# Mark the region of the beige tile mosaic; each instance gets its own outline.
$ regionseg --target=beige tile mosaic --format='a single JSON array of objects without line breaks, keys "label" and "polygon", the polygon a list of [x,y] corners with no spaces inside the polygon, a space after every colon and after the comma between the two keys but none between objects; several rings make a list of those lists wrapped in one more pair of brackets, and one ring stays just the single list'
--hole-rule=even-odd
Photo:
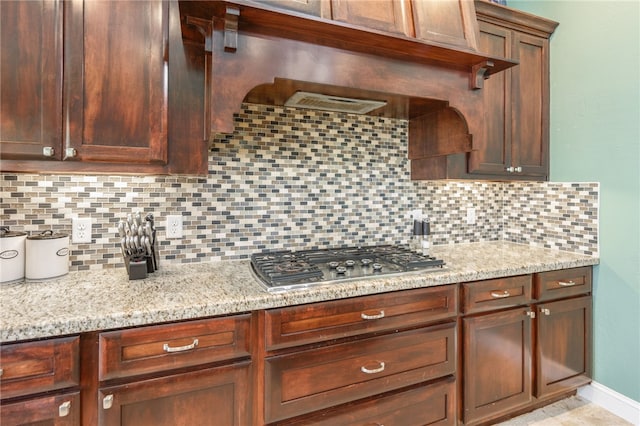
[{"label": "beige tile mosaic", "polygon": [[[537,245],[586,254],[597,254],[598,184],[514,183],[458,181],[410,181],[410,164],[407,158],[407,122],[402,120],[247,104],[236,117],[236,129],[232,134],[216,136],[211,145],[208,177],[166,176],[135,176],[0,174],[0,218],[3,226],[32,233],[50,229],[70,233],[72,217],[89,215],[93,220],[91,244],[71,244],[71,271],[123,267],[117,234],[118,221],[131,212],[155,213],[158,226],[162,262],[183,263],[246,258],[253,252],[264,249],[301,248],[408,242],[411,229],[410,211],[419,207],[431,217],[434,245],[502,240]],[[168,214],[183,215],[184,239],[168,241],[164,235],[164,222]],[[476,210],[477,223],[473,225],[466,224],[466,213],[469,206]]]}]

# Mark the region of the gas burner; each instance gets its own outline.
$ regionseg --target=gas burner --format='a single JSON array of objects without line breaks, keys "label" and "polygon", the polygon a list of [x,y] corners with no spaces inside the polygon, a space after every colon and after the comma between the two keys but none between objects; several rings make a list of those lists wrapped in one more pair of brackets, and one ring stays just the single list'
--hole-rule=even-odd
[{"label": "gas burner", "polygon": [[343,282],[358,279],[377,278],[383,276],[397,276],[409,273],[420,273],[444,268],[444,261],[414,253],[404,246],[383,245],[381,246],[349,247],[336,249],[323,249],[296,251],[277,251],[255,254],[251,256],[251,263],[252,271],[269,292],[283,291],[323,284]]},{"label": "gas burner", "polygon": [[274,265],[274,270],[278,272],[291,273],[295,272],[299,272],[309,268],[309,266],[306,262],[299,260],[292,260],[290,261],[285,261],[278,263]]}]

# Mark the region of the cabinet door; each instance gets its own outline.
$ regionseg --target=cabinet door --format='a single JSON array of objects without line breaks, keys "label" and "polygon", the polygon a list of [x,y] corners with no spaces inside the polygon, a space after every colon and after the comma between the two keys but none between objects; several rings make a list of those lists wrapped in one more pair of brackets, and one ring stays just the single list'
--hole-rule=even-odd
[{"label": "cabinet door", "polygon": [[0,424],[3,426],[26,426],[28,425],[41,426],[49,425],[54,426],[76,426],[80,425],[80,396],[78,392],[51,396],[44,396],[8,404],[3,404],[0,408]]},{"label": "cabinet door", "polygon": [[[483,92],[484,116],[484,133],[474,138],[474,151],[469,154],[468,167],[469,173],[500,175],[507,175],[506,169],[511,163],[511,132],[512,128],[511,113],[511,69],[494,75],[484,82]],[[511,57],[512,32],[499,26],[479,21],[479,50],[488,54],[503,57]]]},{"label": "cabinet door", "polygon": [[157,426],[192,425],[242,426],[251,425],[248,376],[250,365],[249,361],[226,366],[208,369],[99,389],[99,424],[111,426],[128,426],[151,425]]},{"label": "cabinet door", "polygon": [[409,0],[371,0],[367,1],[339,0],[331,0],[333,20],[377,30],[413,37],[414,33],[411,11]]},{"label": "cabinet door", "polygon": [[515,32],[512,56],[520,65],[511,69],[512,79],[513,118],[512,141],[512,165],[522,170],[517,173],[529,176],[539,176],[546,177],[548,173],[549,93],[548,46],[548,39],[522,34]]},{"label": "cabinet door", "polygon": [[411,4],[414,18],[416,38],[428,41],[468,48],[475,50],[477,46],[476,35],[477,31],[474,2],[467,0],[440,0],[436,1],[412,0]]},{"label": "cabinet door", "polygon": [[167,106],[168,12],[169,2],[157,1],[87,1],[73,0],[65,6],[65,42],[65,143],[76,150],[75,160],[128,163],[165,164],[167,159]]},{"label": "cabinet door", "polygon": [[62,2],[54,0],[41,1],[0,1],[0,155],[3,159],[40,160],[61,158],[62,124]]},{"label": "cabinet door", "polygon": [[520,406],[528,404],[532,400],[531,383],[531,347],[532,339],[530,309],[525,307],[463,319],[464,410],[463,414],[465,425],[475,424],[500,415]]},{"label": "cabinet door", "polygon": [[536,358],[536,398],[569,391],[590,382],[591,370],[591,323],[592,319],[591,296],[559,301],[538,305],[538,318]]}]

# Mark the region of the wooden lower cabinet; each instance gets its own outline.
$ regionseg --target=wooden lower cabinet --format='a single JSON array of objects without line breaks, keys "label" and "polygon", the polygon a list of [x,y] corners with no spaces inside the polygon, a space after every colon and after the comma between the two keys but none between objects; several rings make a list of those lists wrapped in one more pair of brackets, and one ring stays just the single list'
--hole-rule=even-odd
[{"label": "wooden lower cabinet", "polygon": [[62,394],[37,397],[17,402],[7,404],[3,404],[0,408],[0,424],[3,426],[26,426],[31,425],[36,426],[75,426],[80,425],[80,392],[73,392]]},{"label": "wooden lower cabinet", "polygon": [[265,398],[267,423],[301,415],[427,381],[454,374],[456,370],[456,322],[386,335],[269,358],[265,363],[266,394]]},{"label": "wooden lower cabinet", "polygon": [[591,382],[591,355],[592,304],[591,295],[578,298],[564,300],[537,305],[536,360],[536,381],[535,396],[539,398],[561,394]]},{"label": "wooden lower cabinet", "polygon": [[142,426],[146,425],[161,426],[172,426],[177,424],[192,425],[247,426],[251,424],[249,383],[250,361],[243,361],[235,364],[164,377],[99,389],[99,425],[110,426]]},{"label": "wooden lower cabinet", "polygon": [[528,306],[500,312],[465,318],[463,322],[464,396],[464,408],[463,417],[465,424],[474,424],[478,421],[531,403],[532,393],[531,373],[532,369],[531,347],[532,343],[532,324]]},{"label": "wooden lower cabinet", "polygon": [[[462,419],[465,425],[487,424],[507,416],[517,410],[524,410],[570,393],[591,381],[591,332],[592,324],[591,267],[586,267],[533,274],[535,299],[521,300],[518,296],[511,299],[524,305],[481,314],[464,316],[462,320],[463,408]],[[470,298],[462,298],[462,312],[470,312],[474,301]],[[488,291],[500,283],[491,281],[477,282],[479,288],[486,287]],[[473,286],[477,283],[466,283],[462,286]],[[547,300],[554,296],[557,300]]]},{"label": "wooden lower cabinet", "polygon": [[430,384],[394,393],[387,394],[353,404],[346,405],[339,408],[315,414],[311,417],[282,422],[276,424],[289,426],[300,425],[327,426],[377,425],[394,426],[441,426],[457,424],[455,411],[456,405],[456,391],[455,380],[452,376]]}]

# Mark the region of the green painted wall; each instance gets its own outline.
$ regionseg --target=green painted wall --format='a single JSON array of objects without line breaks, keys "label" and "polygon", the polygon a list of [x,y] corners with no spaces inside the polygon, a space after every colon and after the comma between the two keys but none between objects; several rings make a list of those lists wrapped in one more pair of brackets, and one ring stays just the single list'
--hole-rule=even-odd
[{"label": "green painted wall", "polygon": [[551,181],[596,181],[601,183],[600,214],[600,265],[594,269],[594,380],[635,400],[640,402],[640,1],[508,0],[509,6],[554,20],[561,23],[551,39],[551,149]]}]

